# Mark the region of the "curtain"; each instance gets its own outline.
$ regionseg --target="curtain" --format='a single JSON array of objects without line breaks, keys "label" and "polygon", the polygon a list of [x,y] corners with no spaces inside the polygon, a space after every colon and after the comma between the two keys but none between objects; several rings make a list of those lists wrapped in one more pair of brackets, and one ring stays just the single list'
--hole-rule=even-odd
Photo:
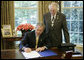
[{"label": "curtain", "polygon": [[[14,23],[15,25],[14,20],[15,20],[14,17],[14,1],[1,1],[1,27],[2,29],[2,25],[9,25],[10,23],[11,27],[12,31],[14,28]],[[2,38],[1,41],[1,49],[2,49],[5,47],[2,45],[6,43],[2,41]],[[12,47],[11,44],[10,47]],[[12,44],[14,44],[13,42]],[[2,37],[2,34],[1,35]],[[7,46],[6,45],[6,47],[7,47]]]},{"label": "curtain", "polygon": [[14,27],[14,23],[15,25],[14,20],[15,20],[14,17],[14,1],[1,1],[1,26],[4,25],[9,25],[10,24],[13,31]]},{"label": "curtain", "polygon": [[49,12],[48,5],[53,2],[59,3],[57,2],[59,1],[39,1],[38,4],[38,15],[39,19],[38,17],[38,22],[42,22],[43,24],[43,15],[48,12]]}]

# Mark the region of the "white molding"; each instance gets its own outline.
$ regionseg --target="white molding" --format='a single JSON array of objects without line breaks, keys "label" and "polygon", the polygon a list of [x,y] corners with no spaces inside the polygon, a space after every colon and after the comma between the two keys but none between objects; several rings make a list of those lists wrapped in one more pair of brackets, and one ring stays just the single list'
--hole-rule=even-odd
[{"label": "white molding", "polygon": [[77,44],[76,47],[83,47],[83,45],[81,45]]}]

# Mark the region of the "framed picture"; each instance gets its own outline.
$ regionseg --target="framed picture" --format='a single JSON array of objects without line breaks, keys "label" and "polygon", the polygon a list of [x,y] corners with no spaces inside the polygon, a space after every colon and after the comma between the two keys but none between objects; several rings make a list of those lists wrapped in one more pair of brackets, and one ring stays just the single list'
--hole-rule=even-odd
[{"label": "framed picture", "polygon": [[7,29],[6,28],[10,29],[11,27],[11,25],[2,25],[3,29]]},{"label": "framed picture", "polygon": [[2,36],[5,37],[12,37],[12,33],[11,29],[5,28],[7,29],[3,28],[5,29],[1,29],[2,33]]}]

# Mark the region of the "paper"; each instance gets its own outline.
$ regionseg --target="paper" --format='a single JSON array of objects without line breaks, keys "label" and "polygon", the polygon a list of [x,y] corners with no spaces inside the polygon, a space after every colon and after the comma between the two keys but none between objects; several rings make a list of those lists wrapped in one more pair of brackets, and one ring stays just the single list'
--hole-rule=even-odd
[{"label": "paper", "polygon": [[28,53],[24,52],[22,52],[23,56],[27,59],[40,57],[42,56],[37,52],[36,51],[32,51]]},{"label": "paper", "polygon": [[72,57],[79,57],[83,55],[80,54],[76,54],[78,55],[72,55]]}]

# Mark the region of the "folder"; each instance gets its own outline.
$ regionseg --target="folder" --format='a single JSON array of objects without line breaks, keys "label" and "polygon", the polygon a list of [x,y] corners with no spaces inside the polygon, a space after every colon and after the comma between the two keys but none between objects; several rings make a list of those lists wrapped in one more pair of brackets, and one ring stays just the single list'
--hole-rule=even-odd
[{"label": "folder", "polygon": [[43,57],[52,56],[56,56],[58,54],[52,51],[47,49],[48,50],[41,51],[43,52],[37,52]]}]

